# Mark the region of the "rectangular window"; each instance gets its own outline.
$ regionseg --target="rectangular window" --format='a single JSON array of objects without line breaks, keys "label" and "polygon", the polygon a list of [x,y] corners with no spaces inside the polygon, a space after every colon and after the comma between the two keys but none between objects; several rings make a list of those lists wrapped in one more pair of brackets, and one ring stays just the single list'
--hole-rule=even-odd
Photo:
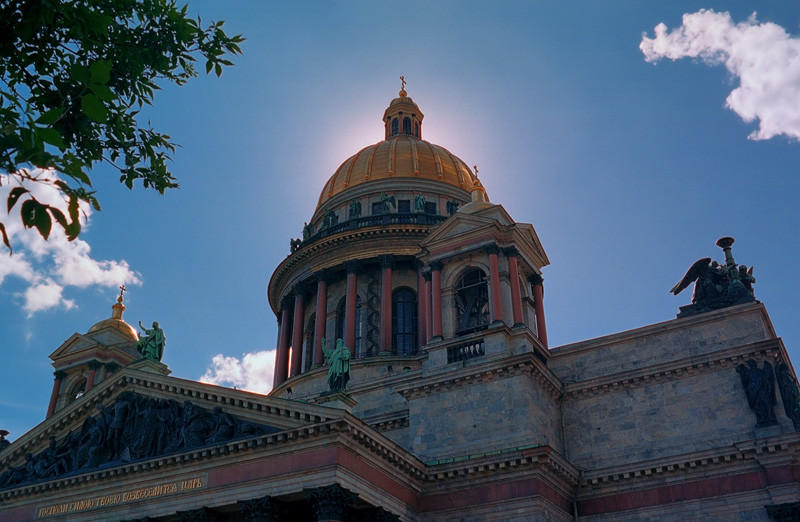
[{"label": "rectangular window", "polygon": [[383,208],[383,204],[380,202],[375,202],[373,203],[372,204],[372,215],[378,215],[384,213],[382,212]]},{"label": "rectangular window", "polygon": [[436,215],[437,213],[437,207],[435,202],[426,202],[425,205],[425,213],[427,214],[431,214]]},{"label": "rectangular window", "polygon": [[398,200],[397,203],[397,209],[398,213],[409,213],[411,212],[410,205],[411,204],[410,200]]}]

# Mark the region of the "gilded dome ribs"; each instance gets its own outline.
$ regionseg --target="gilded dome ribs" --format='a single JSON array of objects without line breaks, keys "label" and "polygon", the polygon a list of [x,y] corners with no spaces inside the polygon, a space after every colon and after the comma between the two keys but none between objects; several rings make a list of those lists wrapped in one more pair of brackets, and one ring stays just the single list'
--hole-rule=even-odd
[{"label": "gilded dome ribs", "polygon": [[378,144],[372,146],[364,172],[364,179],[367,180],[370,178],[370,173],[372,170],[373,159],[376,151],[378,148]]},{"label": "gilded dome ribs", "polygon": [[441,163],[441,159],[438,151],[436,147],[430,147],[433,154],[436,166],[436,170],[438,179],[443,179],[443,172]]},{"label": "gilded dome ribs", "polygon": [[396,145],[398,140],[394,138],[391,142],[389,155],[388,160],[388,175],[393,177],[395,165],[395,153]]},{"label": "gilded dome ribs", "polygon": [[409,143],[411,147],[411,152],[413,163],[413,176],[419,176],[419,161],[417,149],[415,142],[411,139],[408,139]]}]

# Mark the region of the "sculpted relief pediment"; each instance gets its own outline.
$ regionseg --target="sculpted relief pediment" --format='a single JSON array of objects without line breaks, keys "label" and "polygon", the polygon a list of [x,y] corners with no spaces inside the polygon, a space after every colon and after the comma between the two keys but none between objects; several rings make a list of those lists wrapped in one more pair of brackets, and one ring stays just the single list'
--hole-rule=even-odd
[{"label": "sculpted relief pediment", "polygon": [[126,390],[119,394],[110,405],[97,404],[97,413],[87,417],[76,430],[74,426],[61,438],[51,437],[47,447],[35,454],[25,453],[24,462],[16,466],[9,465],[0,475],[0,489],[71,475],[124,463],[137,461],[280,431],[280,428],[237,418],[218,406],[209,411],[188,400],[181,403],[173,399],[157,398]]}]

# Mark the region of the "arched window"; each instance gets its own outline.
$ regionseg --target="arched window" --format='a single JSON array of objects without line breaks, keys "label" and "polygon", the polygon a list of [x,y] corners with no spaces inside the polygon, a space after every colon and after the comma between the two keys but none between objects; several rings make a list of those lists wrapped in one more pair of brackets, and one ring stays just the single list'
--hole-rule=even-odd
[{"label": "arched window", "polygon": [[[336,330],[336,338],[331,340],[325,339],[330,349],[334,347],[336,339],[344,339],[345,335],[346,298],[342,298],[337,307]],[[356,305],[355,336],[354,346],[350,347],[355,357],[360,357],[361,333],[361,298],[357,296]]]},{"label": "arched window", "polygon": [[418,138],[420,137],[419,124],[420,123],[415,123],[414,126],[414,131],[415,129],[414,136]]},{"label": "arched window", "polygon": [[87,383],[87,379],[82,378],[72,386],[69,396],[69,403],[71,403],[75,400],[81,397],[84,393]]},{"label": "arched window", "polygon": [[392,121],[392,127],[391,136],[396,136],[399,132],[399,122],[398,118],[394,118]]},{"label": "arched window", "polygon": [[407,134],[410,135],[411,133],[411,119],[408,117],[404,117],[403,122],[403,134]]},{"label": "arched window", "polygon": [[314,312],[308,320],[305,336],[305,346],[303,368],[304,372],[309,370],[313,363],[313,359],[315,339],[315,330],[316,314]]},{"label": "arched window", "polygon": [[456,319],[455,333],[458,335],[467,333],[485,328],[490,322],[488,291],[485,273],[479,269],[472,269],[462,276],[457,285],[455,298],[456,310]]},{"label": "arched window", "polygon": [[417,346],[417,313],[416,296],[414,292],[407,288],[400,288],[394,292],[392,300],[392,345],[394,354],[408,356],[416,354]]}]

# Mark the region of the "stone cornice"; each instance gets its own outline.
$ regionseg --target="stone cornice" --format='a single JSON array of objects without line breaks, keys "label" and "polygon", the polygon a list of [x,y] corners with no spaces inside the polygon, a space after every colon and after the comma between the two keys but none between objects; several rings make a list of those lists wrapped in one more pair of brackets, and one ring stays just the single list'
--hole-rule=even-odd
[{"label": "stone cornice", "polygon": [[780,461],[787,463],[795,462],[800,455],[800,433],[788,433],[760,440],[756,446],[750,441],[746,444],[736,444],[645,461],[638,461],[632,464],[585,471],[581,486],[584,491],[590,494],[584,498],[609,494],[609,489],[618,490],[647,487],[647,482],[656,482],[661,485],[672,477],[681,482],[692,480],[685,475],[695,475],[698,479],[716,475],[727,475],[760,469],[764,469],[764,460]]},{"label": "stone cornice", "polygon": [[445,459],[432,463],[428,463],[426,481],[427,485],[439,484],[445,481],[451,481],[466,480],[471,482],[478,479],[482,476],[489,478],[494,474],[501,473],[524,473],[526,477],[530,477],[531,468],[538,468],[547,475],[556,479],[563,491],[571,491],[577,486],[579,479],[579,470],[549,446],[532,445],[525,447],[513,447],[480,454]]},{"label": "stone cornice", "polygon": [[[325,262],[314,266],[315,270],[334,267],[340,264],[345,258],[339,259],[330,253],[338,246],[352,247],[354,242],[367,240],[380,241],[385,241],[390,237],[409,242],[408,248],[393,249],[389,252],[384,248],[381,253],[390,253],[397,255],[417,255],[420,250],[418,245],[419,241],[429,233],[430,229],[439,225],[401,224],[379,225],[352,230],[345,230],[340,233],[332,235],[303,247],[291,254],[279,264],[272,276],[268,287],[269,291],[268,297],[273,309],[277,308],[279,294],[287,283],[286,279],[297,267],[314,260],[319,256],[325,256]],[[350,249],[342,256],[352,256],[352,249]],[[359,258],[367,256],[359,252]]]},{"label": "stone cornice", "polygon": [[417,398],[469,385],[475,382],[489,381],[511,377],[521,374],[529,374],[551,397],[558,398],[561,393],[561,383],[532,352],[516,355],[487,358],[479,364],[462,367],[449,367],[445,370],[428,376],[424,376],[404,386],[400,385],[395,389],[407,400]]},{"label": "stone cornice", "polygon": [[756,312],[760,314],[772,338],[777,338],[763,304],[757,301],[756,302],[733,306],[684,318],[677,318],[597,338],[549,349],[554,358],[562,356],[572,355],[587,351],[591,351],[628,342],[638,338],[675,331],[683,330],[690,327],[703,325],[717,322],[727,317],[733,317]]},{"label": "stone cornice", "polygon": [[706,373],[736,366],[751,358],[773,358],[781,353],[780,342],[776,339],[739,346],[717,351],[704,356],[689,357],[618,373],[598,377],[578,382],[566,384],[566,399],[573,400],[606,393],[611,393],[665,381],[689,377],[699,373]]}]

